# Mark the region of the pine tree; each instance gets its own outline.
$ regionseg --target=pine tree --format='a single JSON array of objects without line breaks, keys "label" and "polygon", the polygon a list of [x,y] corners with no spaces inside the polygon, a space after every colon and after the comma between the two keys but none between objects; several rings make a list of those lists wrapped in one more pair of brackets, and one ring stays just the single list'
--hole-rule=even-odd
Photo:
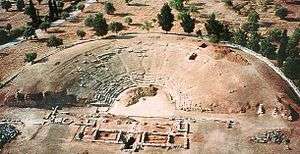
[{"label": "pine tree", "polygon": [[18,11],[22,11],[24,9],[25,5],[24,0],[17,0],[16,3],[17,9]]},{"label": "pine tree", "polygon": [[29,15],[31,19],[31,24],[33,27],[34,28],[38,28],[40,23],[41,23],[41,21],[38,15],[38,13],[32,1],[33,0],[30,0],[29,3],[29,4],[25,9],[25,14]]},{"label": "pine tree", "polygon": [[281,19],[285,19],[288,14],[288,9],[284,7],[282,7],[278,8],[275,12],[275,15],[279,17]]},{"label": "pine tree", "polygon": [[234,33],[233,38],[233,42],[242,46],[246,46],[247,42],[247,36],[245,32],[242,30],[240,29]]},{"label": "pine tree", "polygon": [[171,7],[175,9],[181,11],[179,10],[183,10],[184,6],[183,4],[183,0],[170,0],[170,2],[169,2]]},{"label": "pine tree", "polygon": [[272,44],[270,39],[266,38],[262,40],[261,43],[261,48],[260,53],[264,56],[270,59],[274,59],[276,55],[275,53],[276,47],[276,46]]},{"label": "pine tree", "polygon": [[113,22],[112,23],[111,22],[109,26],[109,30],[111,30],[111,31],[116,33],[117,35],[118,33],[118,32],[124,29],[124,25],[123,27],[122,23],[118,22]]},{"label": "pine tree", "polygon": [[254,10],[252,11],[248,14],[247,23],[245,23],[242,25],[242,29],[246,32],[248,33],[249,32],[258,31],[259,25],[259,23],[258,23],[260,19],[259,14]]},{"label": "pine tree", "polygon": [[113,4],[114,3],[108,2],[106,4],[105,2],[104,8],[105,12],[110,15],[114,13],[116,10]]},{"label": "pine tree", "polygon": [[288,30],[284,30],[281,37],[280,41],[280,45],[277,56],[278,65],[281,67],[283,64],[283,63],[287,57],[286,51],[287,47],[288,40],[287,31]]},{"label": "pine tree", "polygon": [[260,37],[258,33],[256,32],[252,32],[250,35],[250,37],[247,44],[247,47],[252,50],[256,52],[259,52],[260,50],[260,43],[259,45],[260,41]]},{"label": "pine tree", "polygon": [[228,41],[232,37],[232,33],[230,31],[228,26],[221,23],[220,21],[216,20],[216,17],[214,13],[212,13],[207,21],[206,20],[205,27],[207,32],[209,36],[217,37],[217,40],[223,40]]},{"label": "pine tree", "polygon": [[23,35],[25,38],[26,39],[31,38],[33,36],[36,38],[37,37],[35,31],[35,29],[33,27],[29,26],[28,28],[27,26],[23,34]]},{"label": "pine tree", "polygon": [[104,19],[102,14],[96,14],[94,19],[93,20],[92,25],[94,29],[96,32],[95,34],[98,36],[103,36],[107,34],[108,32],[108,25],[105,18]]},{"label": "pine tree", "polygon": [[159,24],[166,33],[172,29],[174,20],[174,16],[171,12],[172,10],[166,2],[162,8],[161,7],[160,14],[158,14],[157,19],[158,17],[158,22]]},{"label": "pine tree", "polygon": [[195,19],[192,19],[190,15],[191,14],[185,13],[182,18],[182,22],[180,23],[184,31],[184,32],[189,33],[193,32],[195,27]]},{"label": "pine tree", "polygon": [[286,60],[286,62],[283,67],[283,71],[287,77],[288,77],[293,80],[296,79],[300,79],[300,59],[295,57],[288,57]]},{"label": "pine tree", "polygon": [[287,44],[287,52],[289,56],[294,57],[299,56],[299,53],[300,49],[296,46],[298,46],[298,40],[297,42],[296,38],[292,37],[290,37]]},{"label": "pine tree", "polygon": [[12,6],[11,2],[8,0],[4,0],[2,1],[1,2],[1,7],[7,11],[9,11],[9,10]]}]

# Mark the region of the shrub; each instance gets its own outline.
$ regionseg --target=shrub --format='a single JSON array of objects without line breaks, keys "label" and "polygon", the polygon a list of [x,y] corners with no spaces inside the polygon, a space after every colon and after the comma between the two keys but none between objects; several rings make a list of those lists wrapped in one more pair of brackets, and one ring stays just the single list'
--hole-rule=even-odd
[{"label": "shrub", "polygon": [[153,28],[154,27],[151,22],[147,21],[145,21],[141,26],[142,31],[143,30],[147,30],[149,32],[151,28]]},{"label": "shrub", "polygon": [[199,28],[197,31],[196,29],[196,34],[198,37],[202,37],[202,32]]},{"label": "shrub", "polygon": [[51,36],[50,36],[47,42],[47,46],[50,47],[55,47],[59,46],[63,44],[63,40],[62,39],[57,37],[53,35]]},{"label": "shrub", "polygon": [[22,11],[24,9],[25,5],[24,0],[17,0],[16,3],[17,9],[18,11]]},{"label": "shrub", "polygon": [[33,36],[36,38],[37,37],[35,31],[35,29],[31,26],[27,27],[26,27],[24,31],[23,35],[25,38],[26,39],[31,38]]},{"label": "shrub", "polygon": [[10,31],[10,36],[14,38],[17,38],[23,36],[24,30],[25,32],[25,27],[18,27],[20,28],[15,28]]},{"label": "shrub", "polygon": [[69,16],[70,18],[70,14],[67,12],[62,12],[61,17],[66,20]]},{"label": "shrub", "polygon": [[93,27],[94,16],[92,15],[88,15],[90,16],[86,17],[84,22],[85,24],[85,26],[92,27]]},{"label": "shrub", "polygon": [[106,4],[105,2],[104,8],[105,12],[110,15],[114,13],[116,10],[113,4],[114,3],[108,2]]},{"label": "shrub", "polygon": [[85,38],[86,32],[82,30],[77,30],[76,34],[77,34],[78,37],[80,37],[80,39],[83,39],[84,36]]},{"label": "shrub", "polygon": [[132,18],[129,17],[125,17],[124,22],[128,24],[129,25],[133,22]]},{"label": "shrub", "polygon": [[275,15],[279,17],[281,19],[285,19],[288,14],[288,9],[283,7],[278,8],[275,12]]},{"label": "shrub", "polygon": [[30,62],[32,65],[34,62],[34,61],[37,57],[37,53],[33,52],[29,52],[31,53],[25,53],[25,60],[24,58],[25,62]]},{"label": "shrub", "polygon": [[110,29],[111,31],[116,33],[116,35],[119,31],[123,30],[124,27],[123,27],[122,23],[118,22],[114,22],[110,23],[109,27],[109,31]]},{"label": "shrub", "polygon": [[77,8],[79,10],[82,12],[84,10],[85,6],[83,3],[78,3]]},{"label": "shrub", "polygon": [[193,4],[192,3],[189,7],[189,12],[198,12],[198,8]]},{"label": "shrub", "polygon": [[51,22],[45,21],[40,24],[39,28],[47,32],[47,29],[50,28],[51,24],[49,23]]},{"label": "shrub", "polygon": [[169,3],[171,7],[177,10],[183,10],[184,6],[183,4],[183,0],[170,0],[170,2]]}]

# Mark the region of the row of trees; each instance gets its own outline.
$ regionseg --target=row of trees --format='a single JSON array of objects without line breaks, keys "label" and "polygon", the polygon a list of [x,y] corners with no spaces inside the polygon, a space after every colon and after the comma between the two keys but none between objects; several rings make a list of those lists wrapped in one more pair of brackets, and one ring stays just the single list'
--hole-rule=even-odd
[{"label": "row of trees", "polygon": [[91,27],[95,30],[95,35],[99,36],[103,36],[107,35],[108,31],[111,30],[113,32],[117,33],[122,30],[124,29],[124,27],[122,23],[118,22],[112,22],[108,25],[105,18],[104,18],[102,13],[98,13],[94,15],[89,15],[84,21],[86,26]]}]

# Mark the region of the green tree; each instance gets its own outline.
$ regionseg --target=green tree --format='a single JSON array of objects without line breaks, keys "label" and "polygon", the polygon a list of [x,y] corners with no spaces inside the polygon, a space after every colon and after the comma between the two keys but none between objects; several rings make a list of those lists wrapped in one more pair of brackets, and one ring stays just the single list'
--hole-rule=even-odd
[{"label": "green tree", "polygon": [[83,39],[84,36],[85,38],[86,32],[82,30],[77,30],[76,34],[77,34],[78,37],[80,37],[80,39]]},{"label": "green tree", "polygon": [[16,3],[17,9],[18,11],[22,11],[24,9],[25,5],[24,0],[17,0]]},{"label": "green tree", "polygon": [[105,12],[110,15],[114,14],[114,13],[116,10],[113,4],[114,3],[108,2],[106,4],[105,2],[104,8]]},{"label": "green tree", "polygon": [[283,67],[283,71],[287,77],[288,77],[293,80],[298,79],[300,79],[300,59],[295,57],[288,57],[286,60],[286,62]]},{"label": "green tree", "polygon": [[241,29],[237,30],[234,34],[232,40],[233,38],[233,42],[242,46],[246,46],[247,44],[247,36],[245,32],[242,30]]},{"label": "green tree", "polygon": [[26,39],[31,38],[33,36],[35,37],[33,38],[37,38],[35,30],[32,26],[29,26],[25,28],[23,35],[25,38]]},{"label": "green tree", "polygon": [[35,52],[31,52],[29,53],[25,53],[25,59],[24,57],[25,62],[31,62],[29,63],[34,64],[34,61],[37,57],[37,53]]},{"label": "green tree", "polygon": [[281,30],[277,28],[272,28],[274,29],[270,29],[272,30],[268,32],[268,37],[271,41],[278,42],[280,41],[281,37],[283,32]]},{"label": "green tree", "polygon": [[82,12],[84,10],[85,6],[83,3],[78,3],[77,8],[79,10]]},{"label": "green tree", "polygon": [[171,7],[175,9],[181,11],[179,10],[183,10],[184,6],[183,4],[183,0],[170,0],[169,4],[170,4]]},{"label": "green tree", "polygon": [[247,22],[242,25],[242,29],[246,32],[248,33],[249,32],[258,31],[259,25],[259,23],[258,23],[260,19],[259,14],[254,10],[249,13],[247,18]]},{"label": "green tree", "polygon": [[287,57],[287,53],[286,52],[288,40],[289,39],[287,35],[287,30],[284,30],[280,39],[280,44],[277,56],[277,61],[279,66],[281,67],[283,64],[283,63]]},{"label": "green tree", "polygon": [[276,46],[271,43],[270,39],[266,38],[264,39],[262,39],[261,42],[261,48],[260,53],[264,56],[270,59],[274,59],[276,55],[275,50],[276,52]]},{"label": "green tree", "polygon": [[125,17],[124,22],[128,24],[129,25],[133,22],[132,18],[129,17]]},{"label": "green tree", "polygon": [[92,22],[92,26],[96,32],[95,34],[98,36],[103,36],[107,34],[108,32],[108,25],[105,18],[103,18],[103,14],[101,13],[97,13],[99,14],[96,14]]},{"label": "green tree", "polygon": [[254,10],[253,10],[248,14],[247,21],[250,23],[257,23],[260,19],[259,14]]},{"label": "green tree", "polygon": [[37,13],[37,11],[32,1],[33,0],[30,0],[29,3],[29,4],[25,9],[25,14],[29,15],[31,19],[31,24],[34,28],[38,28],[40,23],[41,23],[41,21]]},{"label": "green tree", "polygon": [[149,33],[150,29],[154,27],[152,24],[152,22],[146,21],[141,25],[141,29],[143,30],[147,30]]},{"label": "green tree", "polygon": [[0,45],[7,43],[9,40],[9,36],[6,30],[0,28]]},{"label": "green tree", "polygon": [[109,30],[117,34],[118,34],[118,32],[124,29],[124,25],[123,27],[122,23],[118,22],[113,22],[109,24]]},{"label": "green tree", "polygon": [[182,22],[180,23],[184,31],[184,32],[189,33],[193,32],[195,27],[195,19],[192,19],[190,15],[191,14],[186,14],[188,13],[184,14],[182,18]]},{"label": "green tree", "polygon": [[62,39],[57,37],[53,35],[51,36],[50,36],[47,42],[47,46],[50,47],[56,47],[62,45],[63,45],[63,40]]},{"label": "green tree", "polygon": [[45,21],[41,23],[39,27],[41,29],[45,31],[46,33],[47,31],[47,29],[50,28],[51,25],[49,21]]},{"label": "green tree", "polygon": [[281,19],[285,19],[288,14],[288,9],[284,7],[282,7],[278,8],[275,12],[275,15],[279,17]]},{"label": "green tree", "polygon": [[247,45],[248,48],[256,52],[259,52],[260,50],[260,43],[259,45],[260,41],[260,35],[256,32],[252,32],[250,35]]},{"label": "green tree", "polygon": [[287,44],[287,52],[289,56],[294,57],[299,56],[299,53],[300,49],[296,46],[298,46],[298,40],[297,42],[296,38],[292,37],[290,37]]},{"label": "green tree", "polygon": [[293,33],[292,37],[298,42],[300,41],[300,28],[296,28]]},{"label": "green tree", "polygon": [[223,40],[227,41],[231,39],[232,35],[232,33],[230,31],[228,26],[221,23],[220,21],[216,20],[216,17],[214,13],[212,13],[207,21],[206,20],[205,27],[207,32],[209,36],[212,35],[214,35],[214,37],[218,37],[217,41],[218,40]]},{"label": "green tree", "polygon": [[8,0],[4,0],[2,1],[1,2],[1,7],[7,11],[9,11],[9,10],[12,6],[11,2]]},{"label": "green tree", "polygon": [[86,17],[84,21],[85,26],[92,27],[93,27],[94,16],[92,15],[90,15]]},{"label": "green tree", "polygon": [[163,30],[167,32],[170,31],[173,26],[174,19],[174,15],[171,12],[172,10],[166,2],[162,8],[161,7],[160,14],[157,15],[159,25],[161,26]]}]

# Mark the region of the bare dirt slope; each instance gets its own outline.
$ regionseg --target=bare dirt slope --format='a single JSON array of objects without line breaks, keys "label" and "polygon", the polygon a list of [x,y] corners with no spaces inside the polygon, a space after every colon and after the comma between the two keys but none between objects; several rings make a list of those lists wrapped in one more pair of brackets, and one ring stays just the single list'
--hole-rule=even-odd
[{"label": "bare dirt slope", "polygon": [[[167,93],[171,96],[171,101],[176,103],[176,109],[187,110],[214,111],[220,113],[234,113],[250,111],[255,111],[258,104],[262,103],[270,113],[276,106],[280,111],[287,107],[282,98],[292,101],[292,93],[290,89],[282,79],[263,63],[252,57],[242,52],[224,47],[208,44],[206,48],[199,47],[203,42],[188,37],[158,34],[147,34],[145,35],[128,35],[120,36],[115,39],[106,39],[78,45],[62,51],[49,57],[47,62],[26,66],[24,71],[19,74],[8,86],[0,91],[5,94],[5,102],[7,105],[18,106],[23,103],[17,103],[13,98],[18,91],[22,94],[29,94],[23,106],[41,106],[53,103],[54,100],[46,100],[42,98],[42,93],[53,92],[52,96],[57,96],[64,101],[58,100],[54,102],[61,103],[79,103],[102,102],[110,106],[116,100],[120,93],[129,88],[147,84],[156,84],[165,88]],[[190,60],[191,55],[197,55],[194,60]]]}]

